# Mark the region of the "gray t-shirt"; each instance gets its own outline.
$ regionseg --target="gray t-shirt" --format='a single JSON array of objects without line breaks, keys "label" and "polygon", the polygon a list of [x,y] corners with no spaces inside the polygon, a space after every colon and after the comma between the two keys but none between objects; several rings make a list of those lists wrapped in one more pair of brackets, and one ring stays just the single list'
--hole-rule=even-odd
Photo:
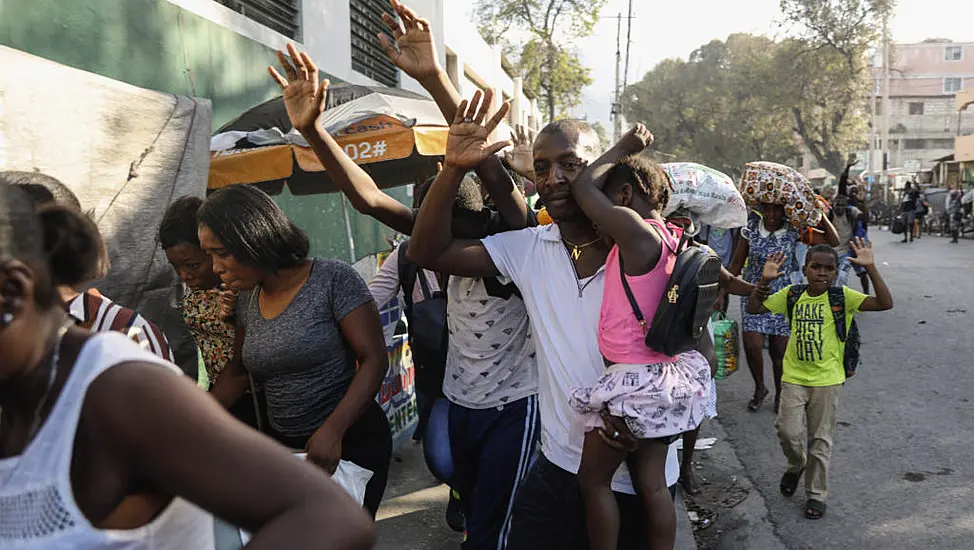
[{"label": "gray t-shirt", "polygon": [[353,268],[340,261],[315,259],[308,280],[284,311],[271,321],[259,314],[257,290],[240,293],[237,304],[237,323],[246,330],[243,348],[243,364],[256,381],[262,384],[265,394],[270,424],[277,432],[290,437],[302,437],[310,435],[318,429],[344,396],[356,371],[356,357],[343,338],[339,324],[350,312],[373,300],[365,282]]}]

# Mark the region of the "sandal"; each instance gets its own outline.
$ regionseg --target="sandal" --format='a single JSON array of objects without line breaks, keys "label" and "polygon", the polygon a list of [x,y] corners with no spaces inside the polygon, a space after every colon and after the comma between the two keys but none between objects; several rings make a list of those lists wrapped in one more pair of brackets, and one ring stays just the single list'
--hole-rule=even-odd
[{"label": "sandal", "polygon": [[790,497],[794,495],[797,489],[799,482],[804,470],[801,470],[797,472],[785,472],[782,477],[779,486],[780,491],[783,496]]},{"label": "sandal", "polygon": [[753,397],[748,403],[747,407],[749,411],[753,412],[757,412],[760,408],[762,404],[769,394],[769,391],[766,387],[761,395]]},{"label": "sandal", "polygon": [[813,499],[809,499],[806,504],[805,515],[806,518],[812,520],[818,520],[824,517],[827,508],[826,503]]}]

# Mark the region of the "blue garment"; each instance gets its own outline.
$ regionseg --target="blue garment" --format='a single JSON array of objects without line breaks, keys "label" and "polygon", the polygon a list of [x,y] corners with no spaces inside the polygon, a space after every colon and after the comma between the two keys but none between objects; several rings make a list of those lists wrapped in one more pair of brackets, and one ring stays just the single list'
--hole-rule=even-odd
[{"label": "blue garment", "polygon": [[708,246],[718,255],[724,267],[728,267],[732,259],[733,253],[734,235],[732,230],[720,228],[711,227],[709,231],[707,242]]},{"label": "blue garment", "polygon": [[[749,253],[743,279],[752,284],[759,284],[766,260],[777,252],[782,252],[787,256],[783,269],[786,273],[771,282],[771,290],[772,294],[792,284],[792,276],[796,271],[800,273],[800,267],[796,255],[796,248],[799,243],[799,234],[790,224],[772,234],[762,234],[762,218],[754,213],[749,216],[748,224],[741,234],[749,242]],[[748,297],[742,297],[743,332],[754,332],[777,336],[790,336],[790,328],[784,315],[768,313],[755,315],[746,313],[747,309]]]},{"label": "blue garment", "polygon": [[538,397],[533,395],[502,406],[485,409],[473,409],[449,403],[449,434],[453,461],[453,472],[450,485],[460,494],[460,505],[466,520],[467,537],[462,546],[463,550],[503,550],[506,545],[516,490],[529,471],[533,463],[540,433],[540,422]]}]

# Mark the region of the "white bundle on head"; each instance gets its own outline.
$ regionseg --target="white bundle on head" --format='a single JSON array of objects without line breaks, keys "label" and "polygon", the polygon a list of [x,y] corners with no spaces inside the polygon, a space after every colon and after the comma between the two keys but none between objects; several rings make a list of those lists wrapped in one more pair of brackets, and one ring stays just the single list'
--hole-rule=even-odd
[{"label": "white bundle on head", "polygon": [[747,220],[748,209],[734,182],[729,176],[711,168],[695,163],[666,163],[661,165],[668,175],[671,183],[670,199],[663,214],[665,218],[678,211],[687,213],[697,227],[704,224],[720,228],[730,229],[744,226]]}]

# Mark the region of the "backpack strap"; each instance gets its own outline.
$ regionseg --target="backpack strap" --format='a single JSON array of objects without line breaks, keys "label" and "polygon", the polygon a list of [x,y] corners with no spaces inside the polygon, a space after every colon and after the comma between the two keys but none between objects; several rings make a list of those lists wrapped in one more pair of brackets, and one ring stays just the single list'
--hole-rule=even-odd
[{"label": "backpack strap", "polygon": [[[409,241],[405,241],[398,249],[398,264],[400,288],[402,289],[404,297],[404,303],[406,307],[407,317],[411,317],[411,311],[413,303],[412,295],[419,269],[416,264],[408,260],[407,253]],[[428,297],[427,293],[428,289],[426,284],[423,285],[424,296]]]},{"label": "backpack strap", "polygon": [[[625,275],[624,263],[621,250],[619,250],[618,255],[620,276],[623,288],[637,320],[644,331],[648,330],[647,323],[643,314],[640,309]],[[660,234],[660,239],[663,245],[671,250],[676,256],[686,246],[688,237],[688,232],[684,231],[676,250],[672,249],[664,237]],[[661,232],[657,227],[651,225],[658,233]],[[662,260],[662,250],[660,259]]]},{"label": "backpack strap", "polygon": [[830,307],[832,311],[834,322],[838,336],[841,342],[846,342],[848,334],[848,329],[846,326],[845,296],[843,287],[834,287],[829,289],[828,296]]},{"label": "backpack strap", "polygon": [[623,288],[637,320],[644,331],[647,329],[647,324],[644,316],[639,307],[631,288],[626,279],[623,258],[622,258],[621,250],[618,255],[620,276]]},{"label": "backpack strap", "polygon": [[807,289],[807,285],[792,285],[788,288],[786,296],[787,312],[787,317],[789,324],[793,316],[794,308],[801,297]]}]

